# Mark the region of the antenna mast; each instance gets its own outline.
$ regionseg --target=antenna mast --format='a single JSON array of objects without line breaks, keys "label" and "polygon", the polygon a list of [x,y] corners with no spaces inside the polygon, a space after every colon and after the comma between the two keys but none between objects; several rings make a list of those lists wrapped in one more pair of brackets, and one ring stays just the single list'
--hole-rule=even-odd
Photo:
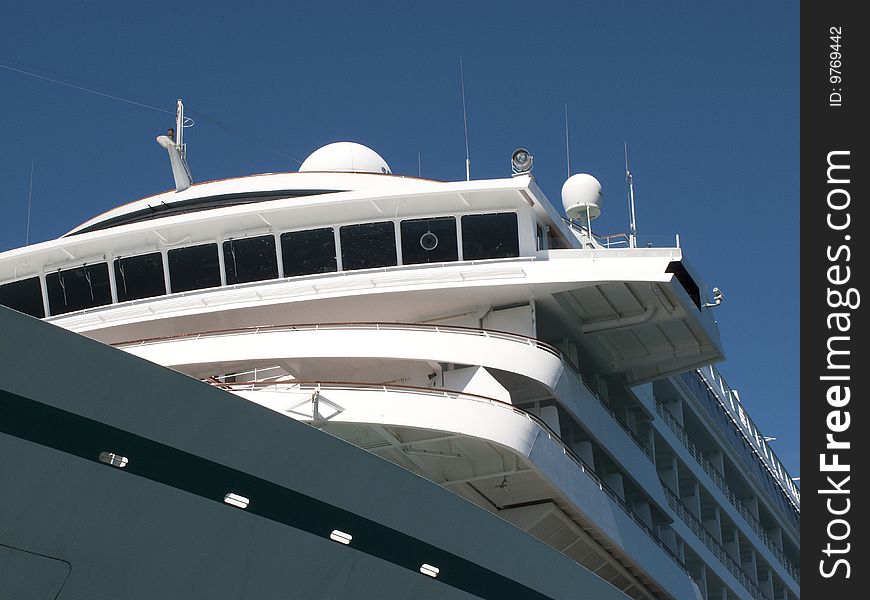
[{"label": "antenna mast", "polygon": [[193,180],[186,158],[186,148],[183,142],[183,128],[192,126],[192,121],[184,116],[184,107],[181,99],[177,101],[176,122],[176,128],[169,131],[167,135],[162,135],[157,138],[157,142],[168,151],[170,161],[177,192],[183,191],[189,187]]},{"label": "antenna mast", "polygon": [[461,89],[463,113],[464,134],[466,154],[466,181],[470,181],[470,159],[468,138],[467,117],[465,92],[464,81],[464,75],[462,58],[460,55],[460,67]]},{"label": "antenna mast", "polygon": [[192,182],[193,178],[186,160],[186,145],[183,140],[183,133],[185,128],[191,126],[192,122],[184,116],[184,106],[180,97],[177,102],[176,121],[176,147],[180,155],[183,166],[190,181]]},{"label": "antenna mast", "polygon": [[31,161],[30,179],[28,199],[27,210],[26,233],[25,245],[29,245],[29,238],[31,218],[32,192],[33,187],[33,183],[34,161]]},{"label": "antenna mast", "polygon": [[629,247],[634,248],[636,247],[637,229],[636,222],[635,203],[633,177],[630,170],[629,165],[627,146],[627,142],[624,142],[624,146],[626,182],[628,185],[628,194],[630,217],[630,226]]},{"label": "antenna mast", "polygon": [[569,179],[571,175],[570,164],[570,153],[569,138],[568,115],[568,106],[566,101],[565,106],[565,128],[566,150],[567,176]]}]

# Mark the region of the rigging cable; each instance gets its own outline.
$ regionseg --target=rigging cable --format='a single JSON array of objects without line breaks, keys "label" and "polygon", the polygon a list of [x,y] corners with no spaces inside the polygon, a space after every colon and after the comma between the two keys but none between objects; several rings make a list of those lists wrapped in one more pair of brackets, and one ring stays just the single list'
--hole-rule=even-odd
[{"label": "rigging cable", "polygon": [[[166,114],[175,115],[175,111],[165,109],[152,105],[74,84],[8,65],[0,62],[0,68],[45,81],[95,95]],[[199,118],[210,122],[214,125],[232,134],[260,145],[264,148],[300,164],[304,161],[283,152],[269,145],[264,142],[226,124],[219,120],[197,111],[193,111]],[[194,123],[193,119],[185,117],[184,127],[192,127]]]}]

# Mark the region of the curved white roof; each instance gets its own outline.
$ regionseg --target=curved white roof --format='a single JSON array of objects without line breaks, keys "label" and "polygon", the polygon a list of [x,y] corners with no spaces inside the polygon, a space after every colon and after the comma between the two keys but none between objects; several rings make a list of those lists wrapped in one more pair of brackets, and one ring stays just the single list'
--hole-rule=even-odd
[{"label": "curved white roof", "polygon": [[309,193],[340,192],[382,189],[386,192],[402,189],[411,190],[444,183],[415,177],[366,173],[350,173],[301,172],[297,173],[269,173],[198,183],[181,192],[172,190],[128,203],[112,209],[85,222],[71,230],[66,235],[74,234],[95,225],[143,210],[170,206],[181,203],[227,195],[248,194],[274,195],[284,191],[290,196]]},{"label": "curved white roof", "polygon": [[329,144],[318,149],[308,156],[299,168],[299,172],[345,172],[391,174],[391,168],[377,152],[361,144],[346,141]]}]

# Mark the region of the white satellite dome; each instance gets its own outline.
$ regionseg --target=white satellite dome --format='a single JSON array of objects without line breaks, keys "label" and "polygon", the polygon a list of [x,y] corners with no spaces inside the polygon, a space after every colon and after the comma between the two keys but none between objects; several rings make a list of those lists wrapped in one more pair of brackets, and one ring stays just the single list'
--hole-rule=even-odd
[{"label": "white satellite dome", "polygon": [[299,172],[344,172],[390,174],[391,170],[389,166],[377,152],[361,144],[346,141],[328,144],[312,152],[305,160],[299,168]]},{"label": "white satellite dome", "polygon": [[563,206],[567,217],[571,220],[579,219],[585,221],[587,217],[590,221],[598,217],[601,212],[602,188],[600,182],[592,175],[580,173],[569,177],[563,185],[561,193]]}]

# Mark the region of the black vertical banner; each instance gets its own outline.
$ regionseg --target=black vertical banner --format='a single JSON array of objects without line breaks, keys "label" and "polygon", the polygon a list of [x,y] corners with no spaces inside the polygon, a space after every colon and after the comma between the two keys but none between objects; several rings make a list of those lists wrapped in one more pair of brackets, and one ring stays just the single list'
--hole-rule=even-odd
[{"label": "black vertical banner", "polygon": [[869,64],[866,40],[870,23],[858,16],[859,3],[806,1],[801,4],[801,461],[801,592],[805,598],[853,599],[867,597],[870,578],[870,534],[866,528],[870,477],[867,465],[870,448],[870,416],[867,411],[870,366],[862,349],[869,343],[866,312],[870,307],[870,291],[866,286],[870,247],[870,215],[867,192],[867,135],[870,107],[865,87]]}]

